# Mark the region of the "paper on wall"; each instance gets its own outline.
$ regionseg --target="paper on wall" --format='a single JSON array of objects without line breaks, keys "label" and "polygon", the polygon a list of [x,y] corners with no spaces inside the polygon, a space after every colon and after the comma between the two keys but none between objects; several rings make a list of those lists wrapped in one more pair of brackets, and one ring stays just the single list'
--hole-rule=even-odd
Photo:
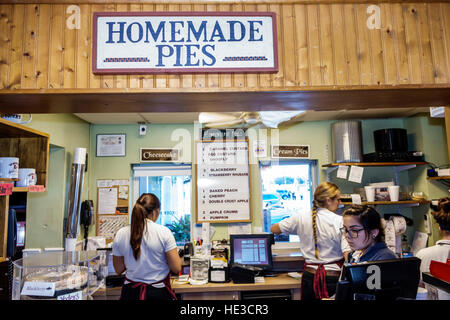
[{"label": "paper on wall", "polygon": [[215,231],[215,228],[210,225],[210,223],[202,223],[201,232],[201,239],[205,242],[210,242]]},{"label": "paper on wall", "polygon": [[115,214],[116,208],[117,207],[118,189],[116,188],[99,188],[98,202],[98,214]]},{"label": "paper on wall", "polygon": [[112,187],[113,185],[113,180],[97,180],[97,187],[100,188]]},{"label": "paper on wall", "polygon": [[361,196],[358,194],[351,194],[352,202],[352,204],[361,205]]},{"label": "paper on wall", "polygon": [[413,239],[412,246],[412,251],[414,255],[421,249],[425,248],[427,245],[428,236],[427,234],[422,232],[416,231]]},{"label": "paper on wall", "polygon": [[228,226],[228,231],[229,235],[234,234],[251,234],[251,223],[230,223]]},{"label": "paper on wall", "polygon": [[99,188],[103,187],[122,186],[128,186],[129,184],[129,180],[124,179],[116,180],[108,179],[105,179],[101,180],[97,180],[97,187]]},{"label": "paper on wall", "polygon": [[119,185],[119,199],[126,200],[128,200],[129,186],[127,185]]},{"label": "paper on wall", "polygon": [[339,166],[337,172],[337,178],[339,178],[346,179],[347,177],[348,170],[348,166]]},{"label": "paper on wall", "polygon": [[361,183],[364,169],[363,167],[353,166],[351,166],[348,181],[354,182],[357,183]]},{"label": "paper on wall", "polygon": [[116,234],[119,229],[128,225],[129,225],[129,223],[128,216],[124,216],[117,215],[113,216],[105,216],[99,217],[98,222],[98,236],[104,237],[107,239],[114,239],[115,234]]},{"label": "paper on wall", "polygon": [[262,227],[254,227],[253,229],[255,234],[258,234],[263,232]]},{"label": "paper on wall", "polygon": [[253,153],[254,157],[267,157],[267,149],[266,140],[256,140],[254,141],[253,142]]}]

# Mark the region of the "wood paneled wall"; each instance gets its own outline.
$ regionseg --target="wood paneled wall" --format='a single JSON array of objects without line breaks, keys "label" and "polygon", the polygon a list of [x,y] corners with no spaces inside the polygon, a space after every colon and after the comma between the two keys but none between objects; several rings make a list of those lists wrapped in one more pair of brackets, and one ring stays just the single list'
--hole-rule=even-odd
[{"label": "wood paneled wall", "polygon": [[[266,91],[272,89],[301,90],[306,87],[327,86],[331,89],[343,86],[421,85],[450,84],[450,3],[378,3],[381,10],[381,29],[370,30],[365,26],[369,16],[366,12],[367,4],[203,4],[196,3],[189,4],[81,4],[81,28],[72,30],[66,27],[66,20],[70,15],[65,12],[69,4],[30,4],[0,5],[0,92],[18,89],[94,89],[98,88],[185,89],[192,92],[201,89],[236,89],[244,91]],[[275,74],[204,74],[121,76],[95,76],[92,72],[92,13],[96,11],[270,11],[277,12],[279,72]]]}]

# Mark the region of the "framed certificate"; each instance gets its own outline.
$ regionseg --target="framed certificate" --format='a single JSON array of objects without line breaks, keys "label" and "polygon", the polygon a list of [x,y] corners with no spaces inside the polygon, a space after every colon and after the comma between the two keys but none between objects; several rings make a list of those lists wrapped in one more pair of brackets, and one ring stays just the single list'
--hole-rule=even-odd
[{"label": "framed certificate", "polygon": [[96,139],[97,137],[96,144],[96,157],[120,157],[126,155],[126,134],[97,134]]}]

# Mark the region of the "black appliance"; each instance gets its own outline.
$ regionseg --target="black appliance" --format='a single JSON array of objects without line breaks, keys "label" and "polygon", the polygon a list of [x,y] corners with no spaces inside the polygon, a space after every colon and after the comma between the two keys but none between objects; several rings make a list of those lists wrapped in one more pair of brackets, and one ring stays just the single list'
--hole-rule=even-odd
[{"label": "black appliance", "polygon": [[234,283],[255,283],[255,277],[257,276],[261,276],[264,269],[253,266],[244,265],[236,263],[233,263],[231,269],[231,277]]},{"label": "black appliance", "polygon": [[407,152],[376,152],[363,155],[363,162],[420,162],[425,161],[423,153],[414,151]]},{"label": "black appliance", "polygon": [[366,154],[363,155],[363,162],[416,162],[425,161],[422,152],[408,151],[407,129],[398,128],[389,128],[385,129],[375,130],[373,133],[375,145],[375,152]]},{"label": "black appliance", "polygon": [[88,234],[89,226],[91,225],[92,221],[93,201],[91,200],[86,200],[81,203],[80,219],[80,224],[84,226],[84,235],[85,241],[84,250],[87,250],[88,238]]},{"label": "black appliance", "polygon": [[398,128],[392,128],[388,129],[375,130],[373,133],[375,145],[375,152],[407,152],[408,150],[407,132],[406,129]]}]

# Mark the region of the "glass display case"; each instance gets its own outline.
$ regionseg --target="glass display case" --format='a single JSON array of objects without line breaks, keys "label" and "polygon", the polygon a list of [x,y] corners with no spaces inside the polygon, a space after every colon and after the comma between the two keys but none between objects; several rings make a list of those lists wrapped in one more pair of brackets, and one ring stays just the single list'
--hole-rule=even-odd
[{"label": "glass display case", "polygon": [[41,253],[28,256],[13,262],[14,268],[13,275],[12,296],[12,300],[88,300],[91,296],[98,288],[105,287],[105,279],[107,272],[106,257],[105,252],[99,251],[76,251],[72,252],[53,252]]}]

